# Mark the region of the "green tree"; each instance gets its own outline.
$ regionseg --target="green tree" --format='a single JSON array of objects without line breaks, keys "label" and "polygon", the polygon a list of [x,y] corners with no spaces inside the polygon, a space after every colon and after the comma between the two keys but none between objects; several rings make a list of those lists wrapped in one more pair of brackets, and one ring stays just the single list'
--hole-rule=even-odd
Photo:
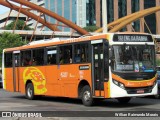
[{"label": "green tree", "polygon": [[[23,27],[25,23],[23,20],[18,20],[16,24],[15,30],[22,30]],[[15,19],[14,21],[7,25],[6,26],[4,29],[7,30],[13,30],[14,29],[15,21],[16,23]],[[24,28],[24,30],[33,30],[28,26],[26,25]]]},{"label": "green tree", "polygon": [[156,66],[160,66],[160,59],[156,58]]},{"label": "green tree", "polygon": [[93,26],[89,26],[82,28],[89,32],[93,32],[100,28],[101,27]]},{"label": "green tree", "polygon": [[23,39],[19,36],[21,35],[6,32],[2,33],[2,35],[0,37],[0,68],[2,64],[2,55],[3,49],[8,48],[17,47],[25,44],[27,43],[21,40]]}]

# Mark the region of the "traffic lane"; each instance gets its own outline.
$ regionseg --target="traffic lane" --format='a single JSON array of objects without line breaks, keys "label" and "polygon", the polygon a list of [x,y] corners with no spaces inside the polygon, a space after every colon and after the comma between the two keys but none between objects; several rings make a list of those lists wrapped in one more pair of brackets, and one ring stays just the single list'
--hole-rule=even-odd
[{"label": "traffic lane", "polygon": [[118,101],[114,99],[110,99],[100,100],[96,102],[95,106],[91,107],[87,107],[82,104],[81,100],[77,99],[64,98],[58,97],[40,97],[36,100],[29,100],[25,98],[25,96],[19,93],[8,92],[4,90],[0,89],[0,110],[11,110],[20,111],[18,110],[27,111],[53,111],[51,110],[58,111],[130,111],[134,110],[145,111],[155,111],[160,110],[160,101],[159,99],[147,98],[133,98],[130,102],[129,104],[125,104],[123,105],[117,102]]}]

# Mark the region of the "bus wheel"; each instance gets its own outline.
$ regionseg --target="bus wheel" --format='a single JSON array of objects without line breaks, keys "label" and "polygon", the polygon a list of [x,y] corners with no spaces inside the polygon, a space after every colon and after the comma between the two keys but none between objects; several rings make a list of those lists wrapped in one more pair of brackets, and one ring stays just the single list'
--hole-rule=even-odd
[{"label": "bus wheel", "polygon": [[90,87],[87,85],[83,87],[82,90],[81,95],[82,103],[86,106],[92,106],[93,104],[93,100]]},{"label": "bus wheel", "polygon": [[34,88],[32,83],[28,83],[26,87],[26,98],[30,100],[33,100],[34,98]]},{"label": "bus wheel", "polygon": [[153,96],[157,99],[159,99],[160,97],[159,93],[158,95]]},{"label": "bus wheel", "polygon": [[118,102],[122,104],[128,103],[131,99],[130,97],[125,97],[123,98],[117,98]]}]

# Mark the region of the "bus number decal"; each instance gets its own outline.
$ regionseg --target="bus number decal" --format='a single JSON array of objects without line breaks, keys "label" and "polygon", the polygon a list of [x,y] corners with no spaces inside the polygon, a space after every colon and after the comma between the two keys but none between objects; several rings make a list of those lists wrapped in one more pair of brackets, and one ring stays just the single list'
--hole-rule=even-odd
[{"label": "bus number decal", "polygon": [[64,78],[68,77],[68,72],[61,72],[60,75],[63,79]]},{"label": "bus number decal", "polygon": [[43,93],[47,92],[46,85],[46,80],[44,75],[38,68],[34,67],[28,67],[24,70],[23,74],[23,78],[25,85],[27,81],[27,80],[31,80],[34,86],[34,90],[35,94],[45,94]]}]

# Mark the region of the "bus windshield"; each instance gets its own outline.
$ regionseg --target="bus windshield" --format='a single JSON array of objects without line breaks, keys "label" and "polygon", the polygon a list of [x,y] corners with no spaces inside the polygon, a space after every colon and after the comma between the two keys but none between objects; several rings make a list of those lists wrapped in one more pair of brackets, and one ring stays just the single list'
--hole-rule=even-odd
[{"label": "bus windshield", "polygon": [[112,70],[117,71],[126,71],[143,72],[153,72],[154,70],[154,64],[155,66],[154,59],[154,46],[152,45],[120,45],[117,45],[113,46],[113,54],[111,62]]}]

